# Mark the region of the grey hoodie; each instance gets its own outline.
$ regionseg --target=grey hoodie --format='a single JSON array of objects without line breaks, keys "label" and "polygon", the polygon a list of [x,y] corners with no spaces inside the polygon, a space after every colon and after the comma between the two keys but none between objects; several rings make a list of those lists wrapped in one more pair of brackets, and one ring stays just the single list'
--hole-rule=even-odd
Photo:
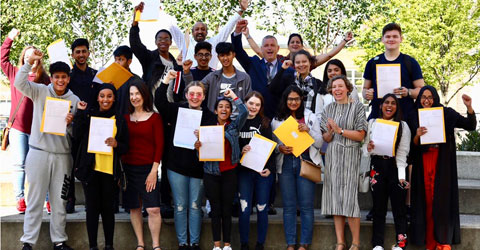
[{"label": "grey hoodie", "polygon": [[[31,66],[27,63],[21,67],[16,76],[14,85],[21,93],[30,98],[33,102],[33,114],[31,132],[29,139],[29,145],[44,151],[54,153],[71,153],[71,140],[69,135],[63,136],[48,134],[40,132],[40,127],[42,119],[46,97],[50,97],[67,100],[71,100],[71,113],[75,114],[79,100],[79,98],[71,91],[67,89],[67,92],[60,96],[55,93],[52,83],[48,85],[39,84],[28,81],[28,75],[31,70]],[[71,135],[71,125],[67,127],[67,132]]]}]

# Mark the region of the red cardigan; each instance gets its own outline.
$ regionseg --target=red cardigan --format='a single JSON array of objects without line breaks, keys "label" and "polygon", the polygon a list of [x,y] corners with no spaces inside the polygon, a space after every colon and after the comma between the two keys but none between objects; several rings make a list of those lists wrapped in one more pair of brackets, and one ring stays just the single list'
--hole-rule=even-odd
[{"label": "red cardigan", "polygon": [[[10,81],[11,97],[11,106],[9,118],[9,121],[11,121],[14,112],[17,106],[23,95],[21,92],[14,87],[14,82],[17,71],[18,73],[18,68],[10,63],[9,58],[10,51],[13,41],[13,40],[7,37],[1,47],[0,54],[0,62],[2,70],[9,80]],[[23,101],[20,105],[16,115],[15,121],[12,127],[24,133],[30,134],[33,114],[33,102],[26,96]],[[35,78],[35,74],[30,74],[28,80],[32,82]],[[49,79],[43,79],[43,84],[49,84]]]},{"label": "red cardigan", "polygon": [[121,158],[123,162],[130,165],[147,165],[156,162],[160,163],[162,157],[164,145],[164,135],[162,119],[158,113],[154,113],[150,118],[145,121],[138,122],[130,121],[130,114],[125,115],[125,119],[127,122],[129,133],[129,152]]}]

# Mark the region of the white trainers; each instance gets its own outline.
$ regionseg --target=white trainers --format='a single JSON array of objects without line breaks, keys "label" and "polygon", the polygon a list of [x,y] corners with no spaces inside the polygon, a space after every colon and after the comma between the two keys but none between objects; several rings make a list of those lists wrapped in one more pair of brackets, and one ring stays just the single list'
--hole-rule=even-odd
[{"label": "white trainers", "polygon": [[223,250],[219,247],[214,247],[213,250]]},{"label": "white trainers", "polygon": [[381,246],[376,246],[372,249],[375,250],[383,250],[385,249]]},{"label": "white trainers", "polygon": [[392,250],[403,250],[403,248],[396,246],[392,246]]},{"label": "white trainers", "polygon": [[225,246],[224,245],[223,250],[232,250],[231,246]]}]

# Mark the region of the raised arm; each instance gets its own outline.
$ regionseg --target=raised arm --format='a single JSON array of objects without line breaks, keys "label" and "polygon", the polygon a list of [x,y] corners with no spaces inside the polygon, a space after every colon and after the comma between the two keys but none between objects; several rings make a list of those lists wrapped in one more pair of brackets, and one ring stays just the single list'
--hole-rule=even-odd
[{"label": "raised arm", "polygon": [[246,20],[241,20],[237,22],[237,25],[234,33],[232,33],[231,37],[232,43],[234,46],[236,57],[236,58],[247,73],[249,71],[251,64],[250,58],[246,52],[243,48],[241,36],[241,31],[245,28],[248,23]]},{"label": "raised arm", "polygon": [[142,11],[143,11],[143,6],[144,6],[143,2],[142,2],[134,8],[134,11],[132,25],[130,29],[129,36],[130,47],[131,47],[133,53],[138,59],[142,65],[143,69],[144,68],[150,63],[149,51],[150,52],[146,47],[141,41],[139,33],[140,31],[138,25],[138,21],[135,21],[135,14],[137,10]]},{"label": "raised arm", "polygon": [[463,93],[462,98],[464,104],[467,108],[467,117],[464,117],[457,113],[458,115],[459,116],[455,125],[456,128],[462,128],[469,131],[472,131],[476,129],[477,122],[475,113],[472,107],[472,98],[469,96]]},{"label": "raised arm", "polygon": [[2,70],[9,80],[9,83],[13,83],[15,79],[16,71],[18,70],[15,66],[11,64],[9,56],[12,45],[15,38],[19,33],[19,31],[15,29],[12,29],[9,33],[7,37],[1,47],[0,54],[0,62]]},{"label": "raised arm", "polygon": [[38,92],[42,87],[46,87],[46,85],[33,83],[28,81],[28,75],[32,68],[32,64],[37,60],[41,60],[44,54],[38,50],[35,50],[29,58],[28,62],[22,66],[17,74],[14,82],[14,86],[23,94],[33,100],[38,96]]},{"label": "raised arm", "polygon": [[168,102],[167,95],[167,93],[168,85],[171,79],[175,79],[176,73],[175,71],[171,70],[167,73],[167,74],[162,83],[157,89],[155,92],[155,106],[161,115],[163,119],[167,122],[172,122],[174,109],[176,109],[176,105],[172,103]]},{"label": "raised arm", "polygon": [[208,40],[211,42],[213,48],[217,44],[221,42],[225,42],[228,38],[229,34],[233,31],[237,23],[241,18],[246,9],[248,8],[249,0],[239,0],[239,2],[241,10],[239,11],[229,18],[228,22],[219,30],[218,34]]},{"label": "raised arm", "polygon": [[342,50],[348,42],[350,42],[353,38],[353,33],[351,32],[347,32],[347,33],[342,41],[334,48],[328,52],[324,54],[319,55],[315,57],[315,61],[314,66],[315,68],[323,64],[332,58]]}]

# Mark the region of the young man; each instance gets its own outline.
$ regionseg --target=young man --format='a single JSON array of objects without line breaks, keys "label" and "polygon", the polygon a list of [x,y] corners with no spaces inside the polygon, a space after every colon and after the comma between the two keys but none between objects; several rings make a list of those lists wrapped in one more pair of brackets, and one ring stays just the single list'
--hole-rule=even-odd
[{"label": "young man", "polygon": [[[222,65],[222,68],[209,74],[201,81],[205,86],[207,95],[206,100],[207,106],[213,113],[215,108],[215,103],[219,97],[223,96],[226,90],[230,89],[242,100],[251,90],[251,79],[246,73],[238,70],[234,67],[233,62],[235,55],[235,50],[232,43],[221,42],[216,45],[216,53],[218,54],[218,58]],[[239,112],[233,107],[231,118],[235,119]]]},{"label": "young man", "polygon": [[212,57],[212,47],[210,43],[206,42],[200,42],[195,45],[195,59],[197,63],[197,67],[192,67],[193,63],[191,60],[186,60],[183,64],[183,70],[181,79],[177,88],[177,81],[175,81],[175,85],[172,85],[173,90],[174,94],[174,98],[175,102],[183,101],[185,97],[183,92],[186,85],[193,81],[200,81],[204,78],[210,73],[215,71],[213,68],[209,67],[209,62]]},{"label": "young man", "polygon": [[129,91],[130,87],[133,83],[140,82],[144,83],[142,79],[137,75],[132,72],[129,67],[132,61],[133,53],[129,47],[125,45],[118,47],[113,53],[115,62],[117,63],[134,75],[128,79],[117,91],[117,95],[116,106],[117,109],[120,114],[124,115],[129,113],[128,108],[130,101],[129,95]]},{"label": "young man", "polygon": [[[38,239],[42,222],[42,212],[43,204],[48,190],[52,212],[50,219],[50,233],[51,239],[54,244],[54,250],[72,250],[65,242],[69,239],[65,231],[66,219],[65,207],[67,198],[68,187],[70,186],[72,170],[71,140],[68,134],[71,134],[71,123],[76,110],[77,104],[80,100],[67,87],[70,80],[70,69],[68,65],[62,62],[57,62],[50,65],[50,71],[52,83],[48,86],[27,81],[28,75],[35,60],[40,60],[43,55],[39,50],[35,50],[25,65],[21,67],[15,80],[15,87],[33,101],[34,108],[31,133],[29,141],[30,148],[26,160],[25,170],[29,184],[29,191],[27,199],[29,201],[24,220],[24,234],[19,241],[24,243],[23,250],[30,250]],[[40,130],[46,97],[62,99],[71,101],[71,112],[65,118],[67,123],[67,135],[63,136],[43,133]]]},{"label": "young man", "polygon": [[395,23],[390,23],[383,27],[381,40],[385,48],[385,52],[369,60],[365,68],[364,74],[363,97],[370,101],[371,113],[367,119],[378,118],[379,114],[379,106],[381,98],[377,97],[377,80],[376,70],[377,66],[389,64],[401,64],[401,87],[394,90],[394,94],[401,96],[400,103],[405,121],[414,106],[414,101],[417,96],[419,91],[425,84],[423,78],[420,66],[414,58],[400,52],[400,45],[403,39],[401,27]]},{"label": "young man", "polygon": [[[90,54],[89,49],[89,43],[87,39],[79,38],[74,41],[71,46],[72,53],[72,57],[75,63],[74,64],[70,74],[70,82],[67,88],[70,90],[82,101],[86,102],[91,105],[96,102],[96,95],[99,84],[92,81],[98,71],[88,66],[88,59]],[[75,185],[73,171],[72,173],[72,178],[71,187],[69,188],[68,199],[66,209],[67,213],[75,213]],[[77,144],[73,138],[73,144],[72,153],[74,160],[76,157],[78,142]]]},{"label": "young man", "polygon": [[[208,39],[207,40],[208,29],[206,24],[200,21],[195,23],[191,31],[192,32],[191,36],[186,37],[186,35],[175,25],[171,24],[169,29],[173,36],[174,41],[182,52],[183,57],[183,61],[189,60],[193,61],[193,66],[197,66],[197,62],[193,60],[195,54],[194,49],[196,44],[199,42],[207,41],[214,47],[221,42],[225,42],[237,23],[237,21],[241,19],[241,17],[247,8],[248,8],[249,2],[248,0],[239,0],[239,3],[241,10],[237,11],[228,21],[225,26],[220,29],[218,34]],[[216,69],[219,62],[215,50],[212,53],[212,58],[209,63],[209,67]]]},{"label": "young man", "polygon": [[246,20],[240,20],[237,24],[235,31],[231,37],[232,42],[235,49],[235,56],[250,77],[252,82],[252,89],[258,91],[263,95],[265,102],[265,115],[271,119],[275,116],[278,105],[278,102],[280,97],[272,95],[267,87],[280,68],[282,63],[277,60],[277,56],[279,48],[276,38],[270,35],[263,37],[261,49],[265,58],[260,58],[255,55],[251,57],[244,51],[242,44],[242,31],[247,25]]}]

